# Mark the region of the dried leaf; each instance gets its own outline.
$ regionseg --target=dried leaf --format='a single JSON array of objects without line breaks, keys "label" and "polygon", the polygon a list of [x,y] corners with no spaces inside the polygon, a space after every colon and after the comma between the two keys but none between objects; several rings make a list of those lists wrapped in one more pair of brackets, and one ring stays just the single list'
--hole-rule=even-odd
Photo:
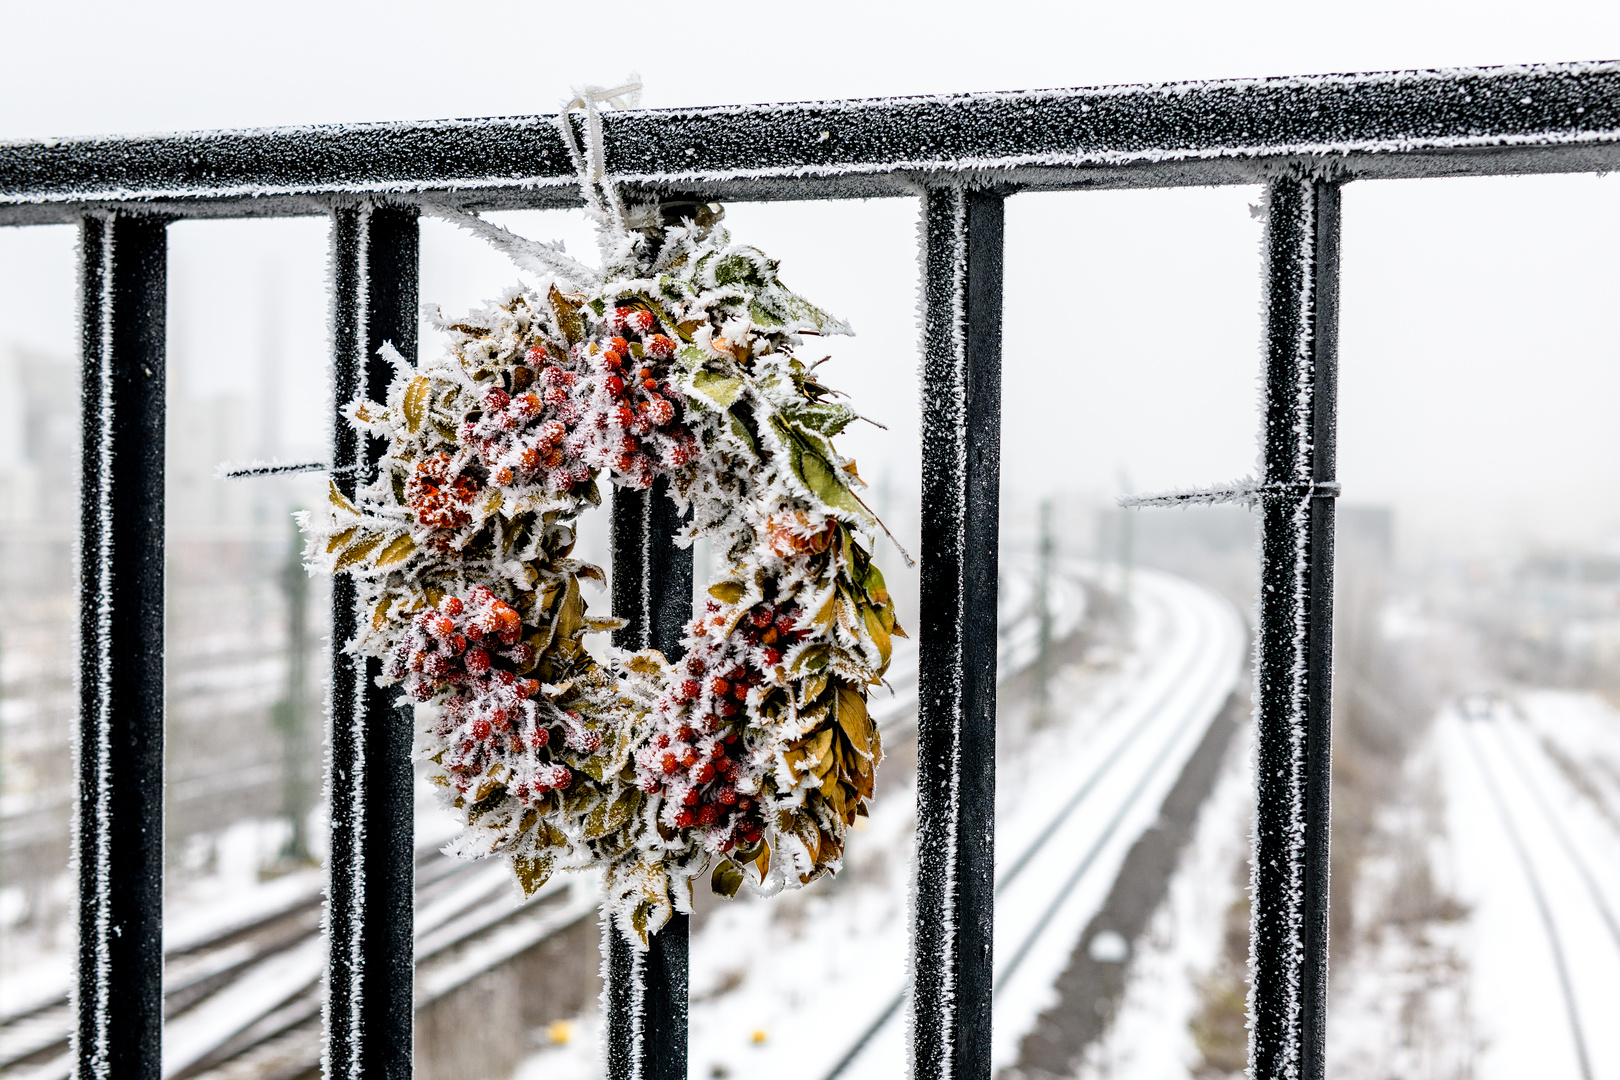
[{"label": "dried leaf", "polygon": [[376,560],[376,564],[379,568],[390,566],[402,561],[411,555],[416,549],[416,543],[409,534],[402,534],[388,544],[379,554]]},{"label": "dried leaf", "polygon": [[719,582],[709,587],[709,594],[724,603],[734,604],[740,601],[747,593],[747,587],[743,582],[732,580]]},{"label": "dried leaf", "polygon": [[561,292],[554,283],[549,290],[548,299],[559,328],[570,346],[576,344],[585,338],[583,321],[578,313],[582,303]]},{"label": "dried leaf", "polygon": [[427,376],[416,376],[408,383],[403,396],[403,410],[408,432],[414,433],[420,428],[427,414],[431,384]]},{"label": "dried leaf", "polygon": [[331,537],[328,541],[326,549],[327,553],[332,553],[347,545],[359,530],[357,526],[342,531]]},{"label": "dried leaf", "polygon": [[532,897],[545,883],[551,875],[553,864],[551,858],[540,856],[533,857],[513,856],[512,865],[516,877],[526,897]]},{"label": "dried leaf", "polygon": [[335,481],[329,481],[329,489],[328,498],[330,503],[340,509],[352,514],[358,514],[357,510],[352,503],[340,491]]},{"label": "dried leaf", "polygon": [[886,669],[890,661],[892,650],[890,634],[877,610],[863,605],[862,612],[866,628],[872,639],[878,648],[882,667]]},{"label": "dried leaf", "polygon": [[836,701],[836,713],[839,726],[852,745],[863,754],[871,754],[873,729],[865,700],[857,689],[840,681],[837,688]]},{"label": "dried leaf", "polygon": [[385,538],[384,534],[375,534],[350,546],[339,556],[334,565],[334,570],[340,571],[364,560],[382,543]]}]

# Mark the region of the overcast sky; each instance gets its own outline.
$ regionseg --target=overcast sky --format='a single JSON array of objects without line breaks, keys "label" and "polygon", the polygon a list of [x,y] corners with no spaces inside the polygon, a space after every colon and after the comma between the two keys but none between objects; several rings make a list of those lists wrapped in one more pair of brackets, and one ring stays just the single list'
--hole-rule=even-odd
[{"label": "overcast sky", "polygon": [[[240,8],[214,3],[8,5],[0,48],[0,138],[238,126],[552,112],[575,84],[612,82],[639,70],[648,107],[1620,57],[1620,3],[1113,3],[653,5],[295,3]],[[1395,504],[1406,547],[1599,544],[1620,540],[1620,310],[1620,180],[1579,177],[1351,184],[1345,195],[1340,464],[1347,500]],[[1254,467],[1260,300],[1257,188],[1016,196],[1008,207],[1005,469],[1009,498],[1058,490],[1108,498],[1126,481],[1139,490],[1233,479]],[[261,358],[279,357],[287,453],[319,440],[319,386],[325,361],[324,220],[178,225],[171,228],[171,361],[190,394],[257,393]],[[850,441],[866,475],[909,489],[916,474],[915,205],[889,202],[731,207],[732,234],[779,257],[788,283],[853,322],[859,337],[834,343],[829,375],[890,432],[863,427]],[[74,348],[72,230],[0,228],[0,339],[67,354]],[[423,298],[460,309],[519,276],[504,261],[450,228],[424,225]],[[578,214],[504,215],[515,228],[592,252]]]}]

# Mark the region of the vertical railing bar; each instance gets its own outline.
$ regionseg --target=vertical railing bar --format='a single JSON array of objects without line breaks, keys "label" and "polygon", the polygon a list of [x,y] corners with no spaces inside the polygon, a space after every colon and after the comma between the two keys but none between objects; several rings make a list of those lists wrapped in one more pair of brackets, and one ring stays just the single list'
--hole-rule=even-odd
[{"label": "vertical railing bar", "polygon": [[80,782],[75,849],[79,879],[79,931],[75,1045],[77,1075],[85,1080],[157,1080],[161,1072],[162,1015],[164,504],[166,269],[166,220],[159,218],[93,212],[81,224],[82,415],[80,717],[78,763]]},{"label": "vertical railing bar", "polygon": [[[687,1080],[688,1056],[689,916],[678,911],[654,936],[644,953],[627,944],[619,930],[604,919],[604,1002],[609,1080]],[[612,593],[614,614],[628,621],[614,636],[615,645],[629,649],[656,648],[672,661],[684,654],[681,639],[692,613],[693,551],[676,546],[672,537],[683,524],[662,478],[648,491],[616,489],[612,497]]]},{"label": "vertical railing bar", "polygon": [[[395,706],[396,691],[376,685],[380,662],[344,651],[357,629],[353,580],[339,575],[333,593],[333,677],[328,766],[332,820],[327,921],[329,940],[326,1075],[334,1080],[408,1080],[412,1067],[413,991],[414,807],[410,750],[414,726],[408,711]],[[359,392],[381,401],[394,372],[377,350],[389,342],[412,364],[417,354],[418,222],[415,208],[389,205],[342,206],[333,210],[334,354],[334,483],[350,499],[381,457],[381,441],[357,438],[340,411]]]},{"label": "vertical railing bar", "polygon": [[[361,713],[359,689],[364,675],[345,648],[357,630],[355,581],[346,575],[336,575],[332,585],[331,694],[328,710],[327,777],[330,823],[328,850],[329,879],[325,917],[329,954],[324,1012],[323,1075],[330,1080],[358,1076],[359,933],[362,916],[359,882],[364,870],[359,807],[363,798],[362,758],[356,720]],[[333,209],[331,232],[332,316],[334,401],[332,484],[347,498],[354,498],[359,482],[356,465],[365,458],[357,435],[340,411],[343,405],[360,394],[364,344],[364,307],[365,207],[345,206]]]},{"label": "vertical railing bar", "polygon": [[997,192],[949,186],[929,190],[924,197],[922,247],[924,278],[923,471],[917,827],[910,1020],[913,1075],[919,1079],[985,1080],[990,1074],[993,908],[994,776],[999,484],[1000,356],[1004,198]]},{"label": "vertical railing bar", "polygon": [[1255,661],[1257,717],[1256,820],[1252,874],[1251,1075],[1260,1080],[1321,1080],[1324,1070],[1327,975],[1331,737],[1333,499],[1318,486],[1335,480],[1339,184],[1319,177],[1293,176],[1270,183],[1266,197],[1266,388],[1262,448],[1264,484],[1295,493],[1262,497],[1259,621]]}]

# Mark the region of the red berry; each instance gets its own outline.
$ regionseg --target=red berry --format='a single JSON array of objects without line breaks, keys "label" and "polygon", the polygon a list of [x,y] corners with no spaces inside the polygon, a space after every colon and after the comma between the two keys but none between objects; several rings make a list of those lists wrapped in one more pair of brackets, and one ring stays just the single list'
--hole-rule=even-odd
[{"label": "red berry", "polygon": [[647,355],[655,359],[667,359],[673,356],[675,351],[675,344],[673,340],[662,334],[655,334],[644,343],[644,350]]},{"label": "red berry", "polygon": [[492,726],[489,720],[481,718],[475,720],[472,726],[472,732],[475,738],[481,741],[486,739],[491,735]]},{"label": "red berry", "polygon": [[617,375],[609,375],[605,381],[604,385],[608,392],[615,395],[621,394],[625,388],[624,380]]},{"label": "red berry", "polygon": [[511,400],[509,395],[503,390],[499,388],[491,388],[484,397],[484,407],[491,412],[498,412],[505,409]]}]

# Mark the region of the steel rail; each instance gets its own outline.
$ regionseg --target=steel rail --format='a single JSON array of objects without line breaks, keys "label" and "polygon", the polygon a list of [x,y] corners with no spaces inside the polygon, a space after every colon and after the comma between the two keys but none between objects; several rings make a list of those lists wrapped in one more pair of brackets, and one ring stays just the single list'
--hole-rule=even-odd
[{"label": "steel rail", "polygon": [[[1553,808],[1539,782],[1532,775],[1523,757],[1508,747],[1510,740],[1493,712],[1492,716],[1494,735],[1504,755],[1556,840],[1581,879],[1598,914],[1616,948],[1620,950],[1620,922],[1603,889],[1592,872],[1589,862],[1576,845],[1566,822]],[[1546,758],[1545,751],[1538,751]]]},{"label": "steel rail", "polygon": [[1486,761],[1469,721],[1462,717],[1463,739],[1522,872],[1538,914],[1549,948],[1580,1073],[1583,1080],[1594,1080],[1590,1056],[1565,950],[1545,890],[1493,772]]},{"label": "steel rail", "polygon": [[[1015,860],[997,871],[994,890],[997,895],[1011,884],[1142,733],[1155,725],[1171,697],[1185,689],[1184,680],[1204,661],[1203,648],[1209,636],[1209,626],[1201,622],[1197,626],[1196,646],[1187,652],[1188,657],[1165,681],[1167,687],[1156,693],[1142,715],[1078,786],[1077,790],[1058,810]],[[1098,856],[1172,747],[1182,740],[1187,727],[1197,718],[1198,708],[1188,712],[1105,829],[1082,858],[1079,867],[1059,889],[1033,933],[1028,934],[1010,962],[995,976],[997,983],[1012,973],[1054,914]],[[837,1080],[860,1058],[872,1041],[898,1012],[911,990],[910,981],[884,1005],[821,1079]],[[1101,721],[1107,725],[1122,709],[1124,701],[1109,707]],[[1212,670],[1211,686],[1223,679],[1219,665]]]},{"label": "steel rail", "polygon": [[[1313,161],[1349,179],[1593,171],[1620,167],[1620,61],[1191,82],[627,112],[604,116],[607,172],[621,184],[712,199],[759,200],[916,195],[919,181],[971,174],[999,185],[1045,189],[1205,185],[1256,182],[1258,165]],[[339,197],[396,196],[472,209],[574,207],[579,201],[574,171],[552,117],[518,117],[41,140],[0,144],[0,225],[77,221],[87,207],[140,204],[175,216],[228,217],[325,214]]]}]

